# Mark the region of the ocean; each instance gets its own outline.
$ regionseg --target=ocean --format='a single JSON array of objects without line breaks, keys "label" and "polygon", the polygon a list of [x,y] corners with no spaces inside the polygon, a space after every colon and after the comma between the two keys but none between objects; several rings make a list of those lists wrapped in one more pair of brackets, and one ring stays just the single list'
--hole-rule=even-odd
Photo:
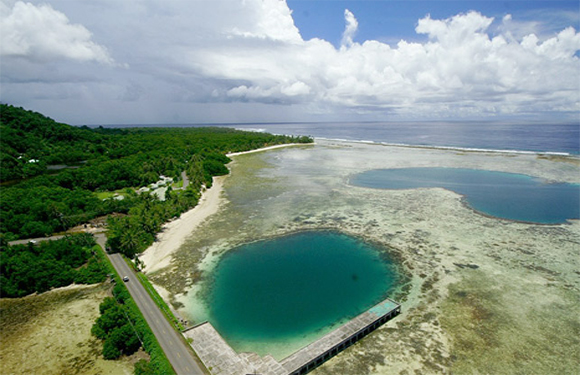
[{"label": "ocean", "polygon": [[403,123],[362,122],[358,123],[294,123],[222,125],[243,130],[262,131],[276,134],[299,135],[307,135],[320,138],[402,145],[422,146],[440,148],[450,148],[535,153],[570,154],[576,155],[580,153],[580,124],[507,124],[486,122],[433,122]]},{"label": "ocean", "polygon": [[[375,255],[354,260],[349,252],[333,252],[329,258],[321,258],[327,250],[338,249],[337,243],[350,242],[349,238],[331,236],[315,231],[332,229],[339,233],[349,233],[371,244],[388,244],[378,249],[379,254],[397,255],[390,248],[399,248],[420,266],[440,263],[430,258],[435,254],[462,262],[475,262],[469,252],[453,254],[473,247],[484,252],[487,241],[497,241],[499,247],[509,239],[527,238],[542,230],[531,223],[529,233],[521,226],[508,226],[505,221],[479,217],[479,213],[514,220],[545,223],[563,222],[578,215],[550,218],[512,217],[490,206],[494,199],[500,200],[499,209],[509,208],[513,197],[524,196],[528,201],[514,203],[528,213],[542,211],[546,204],[560,214],[561,205],[578,205],[578,187],[574,201],[559,195],[557,181],[566,181],[579,169],[573,164],[526,155],[443,152],[427,148],[484,149],[522,153],[543,152],[578,155],[578,127],[573,125],[548,127],[488,124],[478,127],[473,124],[292,123],[288,124],[228,124],[238,129],[296,135],[310,135],[318,138],[320,146],[286,148],[243,156],[237,159],[224,186],[228,204],[194,233],[180,252],[180,268],[201,270],[203,277],[180,300],[188,317],[195,322],[209,320],[235,350],[269,354],[279,359],[318,338],[346,319],[369,307],[391,290],[403,290],[407,281],[402,273],[395,278],[395,284],[373,289],[384,275]],[[349,183],[358,173],[405,169],[419,174],[410,176],[411,187],[374,186],[391,190],[354,189]],[[483,196],[483,203],[467,200],[473,210],[465,209],[453,195],[438,189],[418,191],[414,187],[445,187],[469,198],[478,198],[485,183],[509,188]],[[311,285],[323,287],[321,280],[328,275],[339,278],[344,285],[324,290],[317,295],[293,295],[294,291],[315,292]],[[367,142],[423,146],[428,148],[371,147]],[[549,196],[536,211],[532,204],[545,198],[528,189],[528,182]],[[342,139],[361,143],[345,145],[323,141],[319,138]],[[416,186],[415,181],[434,171],[425,185]],[[301,265],[319,265],[330,267],[313,270]],[[485,231],[473,230],[478,222],[484,223]],[[510,230],[522,232],[504,238]],[[365,268],[348,269],[361,263]],[[373,276],[368,283],[361,275]],[[345,292],[352,292],[348,297],[340,298]],[[447,172],[462,173],[448,176]],[[315,234],[320,237],[301,237]]]}]

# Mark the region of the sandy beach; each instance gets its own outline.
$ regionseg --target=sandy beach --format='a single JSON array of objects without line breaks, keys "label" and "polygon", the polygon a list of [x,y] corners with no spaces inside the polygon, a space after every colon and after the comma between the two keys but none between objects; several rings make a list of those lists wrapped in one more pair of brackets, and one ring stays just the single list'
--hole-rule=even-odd
[{"label": "sandy beach", "polygon": [[266,151],[281,148],[296,146],[313,145],[313,143],[309,144],[299,143],[293,143],[289,144],[284,144],[271,146],[257,149],[243,152],[230,153],[226,155],[229,157],[237,156],[239,155],[248,154]]},{"label": "sandy beach", "polygon": [[[210,216],[219,211],[224,180],[227,176],[213,177],[213,183],[211,188],[203,191],[198,205],[183,214],[178,218],[164,225],[161,233],[159,233],[155,242],[139,256],[140,261],[144,264],[144,272],[149,274],[170,266],[173,254],[180,248],[191,233]],[[233,157],[245,154],[255,153],[279,148],[303,145],[305,144],[282,144],[243,152],[231,153],[226,156]]]},{"label": "sandy beach", "polygon": [[223,187],[223,180],[225,176],[214,177],[212,187],[204,191],[197,206],[190,210],[184,213],[178,218],[168,223],[164,224],[162,231],[155,242],[139,256],[140,261],[144,264],[144,272],[151,273],[160,270],[170,265],[173,253],[181,246],[194,229],[210,216],[218,211],[220,204],[220,198]]}]

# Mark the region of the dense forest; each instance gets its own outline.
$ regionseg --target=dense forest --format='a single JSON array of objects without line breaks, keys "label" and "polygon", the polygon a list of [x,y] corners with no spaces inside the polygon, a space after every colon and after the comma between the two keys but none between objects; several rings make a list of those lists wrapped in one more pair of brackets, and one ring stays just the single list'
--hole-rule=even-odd
[{"label": "dense forest", "polygon": [[107,275],[107,267],[99,252],[92,251],[92,247],[96,244],[91,234],[82,233],[69,236],[53,241],[42,242],[38,244],[16,245],[10,246],[4,241],[0,241],[0,297],[21,297],[36,292],[42,293],[50,289],[65,286],[72,283],[85,284],[91,284],[104,281]]},{"label": "dense forest", "polygon": [[[115,213],[121,214],[109,219],[109,242],[112,250],[124,252],[128,257],[143,250],[152,242],[162,223],[196,205],[203,186],[211,187],[212,176],[228,174],[226,153],[244,151],[276,144],[313,142],[309,137],[278,136],[265,133],[245,132],[227,128],[140,128],[118,129],[75,127],[59,123],[38,113],[3,104],[0,107],[0,125],[1,129],[0,156],[1,165],[0,234],[6,240],[42,236],[63,231],[97,217]],[[191,182],[185,190],[169,188],[163,201],[150,194],[137,194],[137,189],[160,180],[160,176],[167,176],[179,181],[183,170]],[[103,199],[98,193],[122,191],[123,199]]]}]

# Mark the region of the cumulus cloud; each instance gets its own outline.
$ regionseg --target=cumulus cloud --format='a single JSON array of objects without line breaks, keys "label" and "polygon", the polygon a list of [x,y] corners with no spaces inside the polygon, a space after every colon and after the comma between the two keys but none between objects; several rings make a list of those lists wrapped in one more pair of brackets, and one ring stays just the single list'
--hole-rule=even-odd
[{"label": "cumulus cloud", "polygon": [[[580,46],[580,34],[570,26],[547,34],[539,21],[522,22],[512,15],[497,20],[474,11],[443,19],[435,19],[428,15],[417,21],[415,33],[427,36],[426,42],[401,41],[394,45],[374,40],[354,41],[359,21],[349,9],[344,12],[345,27],[339,48],[328,41],[316,38],[304,40],[294,22],[292,12],[284,0],[204,1],[169,1],[160,6],[157,0],[101,2],[82,2],[75,6],[68,0],[50,0],[55,6],[17,2],[11,7],[2,5],[2,56],[18,56],[34,63],[54,58],[69,61],[96,61],[91,72],[102,80],[97,84],[86,82],[80,97],[90,98],[92,109],[99,100],[107,106],[118,105],[118,99],[147,113],[169,107],[188,115],[192,108],[209,111],[202,121],[223,121],[224,108],[235,108],[247,122],[255,120],[259,107],[264,114],[268,109],[279,122],[298,105],[307,114],[347,113],[371,115],[381,119],[386,114],[402,118],[479,117],[502,115],[563,114],[575,119],[580,109],[580,61],[577,56]],[[32,91],[18,85],[24,70],[3,63],[3,100],[10,100],[10,92],[19,92],[23,96]],[[130,64],[124,70],[113,64],[107,49],[93,41],[93,36],[84,26],[69,22],[70,11],[81,24],[90,24],[93,32],[115,55],[116,59]],[[26,65],[26,77],[34,77],[37,70],[43,63]],[[39,96],[50,96],[50,84],[36,90]],[[94,12],[100,12],[97,19],[90,18]]]},{"label": "cumulus cloud", "polygon": [[[201,63],[200,70],[204,75],[242,83],[224,92],[227,97],[255,101],[296,103],[299,99],[364,110],[388,110],[405,115],[475,116],[492,114],[558,110],[575,111],[579,106],[578,80],[580,76],[580,63],[575,54],[580,48],[580,35],[572,28],[567,28],[551,38],[542,41],[532,33],[518,40],[502,35],[490,36],[489,29],[494,20],[477,12],[471,12],[440,20],[427,16],[419,21],[415,32],[429,36],[427,43],[413,43],[402,40],[395,46],[371,40],[356,44],[352,39],[358,24],[354,15],[346,9],[345,14],[346,26],[341,47],[337,49],[327,41],[316,39],[306,41],[293,39],[291,43],[262,43],[224,50],[213,47],[195,51],[193,59]],[[286,26],[289,33],[295,28],[287,12]],[[280,32],[280,25],[275,29]]]},{"label": "cumulus cloud", "polygon": [[4,57],[19,57],[38,62],[44,62],[60,58],[82,61],[96,61],[102,63],[111,64],[113,60],[105,48],[91,40],[92,35],[84,26],[77,24],[71,24],[66,15],[54,9],[48,4],[35,5],[27,2],[18,1],[11,6],[4,4],[0,4],[0,32],[1,38],[0,55]]},{"label": "cumulus cloud", "polygon": [[290,10],[284,1],[276,0],[265,0],[257,2],[249,0],[246,4],[251,6],[245,9],[251,9],[255,7],[256,11],[250,12],[248,19],[252,22],[244,24],[245,28],[241,29],[235,26],[232,29],[232,33],[246,37],[275,40],[293,43],[303,41],[293,21]]}]

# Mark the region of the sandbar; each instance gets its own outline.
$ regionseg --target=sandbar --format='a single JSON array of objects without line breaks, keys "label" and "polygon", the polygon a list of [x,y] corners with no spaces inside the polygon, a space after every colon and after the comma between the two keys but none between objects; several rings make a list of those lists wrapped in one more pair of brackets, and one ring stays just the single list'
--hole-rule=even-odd
[{"label": "sandbar", "polygon": [[292,143],[288,144],[283,144],[271,146],[266,147],[247,151],[241,152],[229,153],[225,156],[231,157],[246,154],[256,153],[275,149],[288,147],[295,146],[313,145],[314,143]]}]

